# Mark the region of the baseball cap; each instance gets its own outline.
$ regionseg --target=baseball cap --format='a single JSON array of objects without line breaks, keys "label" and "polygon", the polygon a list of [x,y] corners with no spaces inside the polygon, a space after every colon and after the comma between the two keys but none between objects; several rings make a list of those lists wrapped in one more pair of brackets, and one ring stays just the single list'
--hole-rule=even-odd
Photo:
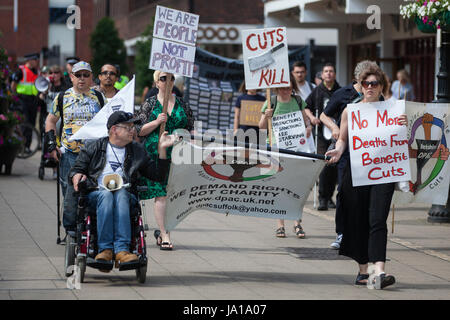
[{"label": "baseball cap", "polygon": [[72,69],[72,73],[75,73],[82,70],[86,70],[90,72],[92,72],[92,70],[90,64],[84,61],[80,61],[74,65]]},{"label": "baseball cap", "polygon": [[67,58],[66,59],[66,63],[73,65],[79,62],[81,60],[77,57],[69,57]]},{"label": "baseball cap", "polygon": [[107,122],[107,127],[108,131],[113,125],[116,125],[122,123],[132,123],[137,124],[141,122],[141,120],[136,118],[133,117],[135,116],[131,113],[122,111],[117,111],[113,113],[112,113],[109,118]]},{"label": "baseball cap", "polygon": [[25,55],[24,56],[25,61],[34,60],[38,60],[40,57],[39,53],[33,53]]}]

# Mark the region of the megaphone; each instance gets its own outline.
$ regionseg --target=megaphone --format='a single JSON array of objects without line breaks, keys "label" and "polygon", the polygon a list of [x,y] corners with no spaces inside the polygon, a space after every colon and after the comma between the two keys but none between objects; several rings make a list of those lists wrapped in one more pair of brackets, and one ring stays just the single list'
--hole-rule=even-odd
[{"label": "megaphone", "polygon": [[108,174],[103,177],[103,179],[102,183],[104,188],[110,191],[115,191],[120,189],[124,187],[128,187],[129,185],[130,184],[125,184],[124,185],[122,177],[118,174],[114,173],[112,174]]},{"label": "megaphone", "polygon": [[47,91],[49,87],[49,82],[45,77],[41,76],[39,76],[35,81],[34,85],[39,92],[43,93]]}]

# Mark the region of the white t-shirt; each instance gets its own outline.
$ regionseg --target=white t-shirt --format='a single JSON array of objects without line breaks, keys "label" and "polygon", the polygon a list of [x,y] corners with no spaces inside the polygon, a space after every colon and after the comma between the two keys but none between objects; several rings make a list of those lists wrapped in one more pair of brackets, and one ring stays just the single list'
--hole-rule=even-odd
[{"label": "white t-shirt", "polygon": [[[311,93],[312,91],[307,81],[305,81],[303,85],[299,85],[297,84],[298,89],[294,91],[298,94],[299,95],[300,95],[303,100],[306,101],[306,100]],[[315,89],[315,85],[311,83],[313,89],[314,87]]]},{"label": "white t-shirt", "polygon": [[123,165],[125,157],[126,149],[125,147],[119,147],[115,146],[110,143],[108,143],[106,151],[106,163],[101,175],[99,177],[97,182],[99,186],[103,186],[103,177],[106,175],[115,173],[120,175],[123,179],[124,174],[123,169]]}]

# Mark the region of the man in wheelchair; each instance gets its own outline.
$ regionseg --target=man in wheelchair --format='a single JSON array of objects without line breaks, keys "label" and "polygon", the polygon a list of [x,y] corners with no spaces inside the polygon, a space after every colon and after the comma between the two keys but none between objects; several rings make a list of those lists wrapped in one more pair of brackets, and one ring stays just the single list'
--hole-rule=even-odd
[{"label": "man in wheelchair", "polygon": [[[69,174],[69,180],[74,186],[74,190],[78,192],[80,181],[85,181],[87,190],[93,190],[88,195],[88,206],[95,208],[97,217],[97,225],[98,253],[95,260],[112,262],[114,254],[116,264],[130,263],[139,259],[136,254],[128,252],[131,240],[130,207],[131,201],[137,202],[135,195],[122,186],[137,186],[138,178],[141,175],[156,181],[163,181],[167,174],[169,163],[167,159],[166,149],[174,144],[175,139],[173,135],[162,134],[158,149],[159,159],[156,163],[150,159],[144,147],[133,140],[134,134],[134,124],[139,122],[132,114],[121,111],[117,111],[110,115],[107,124],[109,136],[87,143],[80,153]],[[119,179],[109,178],[114,176]]]}]

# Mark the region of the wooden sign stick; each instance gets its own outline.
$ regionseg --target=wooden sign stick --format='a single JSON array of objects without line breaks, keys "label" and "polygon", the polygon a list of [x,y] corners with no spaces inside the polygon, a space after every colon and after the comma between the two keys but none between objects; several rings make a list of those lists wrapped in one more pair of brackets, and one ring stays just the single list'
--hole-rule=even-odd
[{"label": "wooden sign stick", "polygon": [[395,205],[392,205],[392,228],[391,232],[393,235],[394,231],[394,223],[395,209]]},{"label": "wooden sign stick", "polygon": [[[272,120],[270,117],[268,120],[268,129],[269,141],[269,145],[272,146]],[[270,88],[268,88],[266,89],[266,93],[267,109],[270,110],[271,110],[271,101],[270,92]]]},{"label": "wooden sign stick", "polygon": [[[173,83],[170,79],[173,77],[173,74],[167,72],[166,77],[165,92],[164,96],[162,112],[163,113],[167,114],[168,106],[170,98],[172,93]],[[167,123],[162,123],[160,126],[159,139],[165,130],[165,124]]]}]

